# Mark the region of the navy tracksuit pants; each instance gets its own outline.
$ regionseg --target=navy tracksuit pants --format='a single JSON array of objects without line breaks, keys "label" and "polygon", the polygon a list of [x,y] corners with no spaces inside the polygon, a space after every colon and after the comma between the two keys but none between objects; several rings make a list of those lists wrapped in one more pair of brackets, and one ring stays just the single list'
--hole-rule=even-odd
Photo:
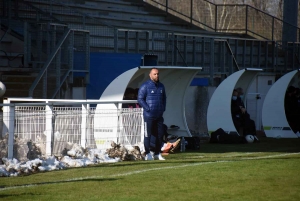
[{"label": "navy tracksuit pants", "polygon": [[161,148],[163,137],[164,131],[163,124],[164,120],[163,117],[156,118],[150,117],[145,117],[144,115],[144,142],[145,152],[146,154],[150,153],[150,150],[154,150],[154,154],[156,155],[160,153],[161,152]]}]

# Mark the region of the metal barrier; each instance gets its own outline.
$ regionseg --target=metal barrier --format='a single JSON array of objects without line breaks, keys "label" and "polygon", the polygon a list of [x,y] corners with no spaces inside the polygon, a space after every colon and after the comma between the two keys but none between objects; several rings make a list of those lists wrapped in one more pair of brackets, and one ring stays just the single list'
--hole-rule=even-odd
[{"label": "metal barrier", "polygon": [[[206,75],[229,75],[238,69],[249,68],[263,68],[266,72],[281,71],[279,70],[287,71],[299,68],[300,48],[299,43],[295,42],[285,46],[281,45],[281,35],[283,22],[276,18],[247,5],[217,5],[206,1],[200,0],[187,1],[183,6],[174,1],[158,0],[147,0],[146,2],[160,8],[166,12],[198,25],[202,28],[212,31],[219,32],[227,32],[222,35],[213,36],[183,33],[171,31],[164,31],[152,29],[148,30],[125,29],[121,29],[102,23],[101,19],[91,16],[80,11],[80,7],[74,8],[65,2],[72,2],[71,0],[62,2],[57,1],[37,0],[22,0],[19,4],[24,16],[13,12],[16,6],[12,6],[0,7],[0,14],[6,19],[11,20],[24,18],[25,21],[40,22],[40,18],[36,19],[28,14],[35,12],[42,16],[42,20],[56,24],[68,24],[68,28],[73,29],[83,29],[89,31],[89,43],[90,51],[96,52],[105,52],[138,53],[142,54],[149,53],[158,55],[158,65],[185,66],[199,66],[203,67],[202,73]],[[247,39],[235,38],[229,33],[242,33],[257,37],[259,39]],[[82,51],[85,44],[80,47],[82,40],[79,36],[74,38],[74,49]],[[40,33],[40,37],[49,34],[49,45],[51,40],[51,33],[48,29],[46,33]],[[221,15],[222,11],[226,12],[229,19],[223,19]],[[48,80],[48,83],[56,83],[56,90],[61,84],[56,79],[57,83]],[[71,64],[71,57],[68,62],[60,61],[56,59],[54,63],[58,62]],[[84,81],[88,82],[88,74],[87,72]],[[89,67],[87,55],[87,61],[85,67]],[[8,17],[11,9],[11,19]],[[36,3],[35,6],[29,2]],[[203,8],[200,13],[199,8]],[[2,19],[2,23],[7,22]],[[231,23],[227,22],[230,18]],[[29,56],[26,60],[30,61]],[[45,84],[44,77],[42,82]],[[271,27],[267,30],[265,27]],[[45,89],[41,92],[45,93]],[[86,51],[88,56],[89,51]]]},{"label": "metal barrier", "polygon": [[180,18],[198,26],[206,30],[211,31],[229,33],[237,33],[248,34],[257,38],[267,40],[278,41],[282,40],[282,28],[284,25],[297,32],[297,42],[299,42],[299,38],[300,28],[284,21],[267,13],[249,5],[241,4],[216,4],[206,0],[187,0],[184,5],[177,1],[161,0],[145,0],[145,2]]},{"label": "metal barrier", "polygon": [[[142,142],[141,133],[143,130],[142,108],[122,108],[122,103],[132,103],[138,101],[100,101],[95,100],[91,101],[77,100],[43,99],[32,99],[11,98],[4,100],[3,109],[3,121],[2,138],[8,133],[8,158],[13,158],[14,137],[18,137],[25,143],[32,142],[45,144],[45,155],[53,155],[60,156],[70,144],[76,143],[85,148],[94,148],[105,149],[110,148],[111,141],[122,144],[126,147],[130,147]],[[120,106],[115,110],[96,110],[96,107],[90,107],[91,104],[107,104],[114,103]],[[98,134],[95,135],[96,128]]]}]

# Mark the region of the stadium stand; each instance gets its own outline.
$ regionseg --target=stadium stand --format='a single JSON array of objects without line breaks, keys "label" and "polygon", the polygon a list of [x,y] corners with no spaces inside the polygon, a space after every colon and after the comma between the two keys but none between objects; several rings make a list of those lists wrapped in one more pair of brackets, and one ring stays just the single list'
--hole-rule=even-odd
[{"label": "stadium stand", "polygon": [[[202,76],[208,76],[212,81],[215,77],[222,79],[240,69],[249,68],[262,68],[266,72],[278,74],[299,68],[299,41],[283,44],[281,40],[283,21],[250,6],[240,5],[225,7],[231,15],[234,26],[221,22],[220,9],[225,9],[220,5],[216,5],[207,1],[187,1],[195,3],[185,10],[168,1],[142,0],[76,0],[54,1],[42,0],[0,0],[1,31],[0,68],[0,78],[7,86],[6,96],[14,96],[44,98],[66,98],[69,86],[75,86],[73,62],[74,52],[83,52],[85,56],[85,66],[81,73],[85,75],[84,84],[88,84],[90,52],[154,54],[158,56],[158,65],[187,66],[203,66]],[[209,6],[213,9],[214,17],[210,19],[207,12]],[[296,28],[298,34],[300,28]],[[255,20],[256,24],[250,23]]]}]

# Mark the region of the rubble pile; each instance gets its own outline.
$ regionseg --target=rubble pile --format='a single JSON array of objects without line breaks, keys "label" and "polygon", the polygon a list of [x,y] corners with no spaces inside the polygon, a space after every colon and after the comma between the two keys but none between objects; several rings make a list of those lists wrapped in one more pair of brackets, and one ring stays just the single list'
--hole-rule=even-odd
[{"label": "rubble pile", "polygon": [[119,159],[123,161],[138,160],[143,160],[144,158],[141,153],[140,149],[138,146],[134,146],[133,149],[129,150],[126,149],[123,145],[113,142],[112,141],[111,146],[113,148],[107,149],[107,153],[110,158],[121,158]]},{"label": "rubble pile", "polygon": [[82,167],[95,164],[104,163],[111,163],[132,160],[143,160],[144,158],[142,155],[138,146],[136,146],[132,149],[128,150],[123,145],[111,142],[112,147],[106,150],[103,150],[91,148],[84,148],[77,144],[67,143],[62,153],[62,156],[50,156],[46,157],[45,150],[45,136],[38,137],[35,142],[30,141],[26,142],[26,140],[15,137],[14,142],[14,159],[7,159],[7,148],[8,136],[5,136],[0,142],[0,177],[8,177],[13,176],[28,175],[39,172],[58,170],[75,167]]}]

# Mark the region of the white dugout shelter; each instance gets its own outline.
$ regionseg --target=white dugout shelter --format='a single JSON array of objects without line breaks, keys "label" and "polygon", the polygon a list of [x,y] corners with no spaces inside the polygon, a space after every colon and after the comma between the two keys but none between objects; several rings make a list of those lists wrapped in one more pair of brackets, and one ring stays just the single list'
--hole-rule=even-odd
[{"label": "white dugout shelter", "polygon": [[[123,100],[124,93],[127,87],[135,88],[139,88],[145,81],[149,79],[149,75],[150,69],[154,67],[159,69],[160,77],[160,81],[165,85],[167,101],[166,106],[166,110],[164,114],[164,123],[169,127],[173,125],[179,126],[179,129],[170,129],[168,133],[180,136],[192,136],[188,128],[185,115],[185,96],[186,90],[194,77],[202,68],[200,67],[183,67],[161,66],[141,66],[129,70],[121,74],[110,83],[101,96],[99,100]],[[108,104],[102,105],[98,104],[96,109],[95,118],[97,122],[101,122],[101,119],[106,118],[99,115],[98,111],[108,110],[115,111],[113,117],[109,123],[112,129],[106,130],[97,129],[97,126],[101,127],[100,123],[95,124],[94,131],[95,139],[99,139],[107,137],[117,136],[117,130],[114,130],[115,126],[113,125],[117,123],[117,109],[121,108],[121,104],[117,105],[113,104]]]},{"label": "white dugout shelter", "polygon": [[299,80],[300,74],[299,69],[288,73],[283,76],[275,82],[268,92],[266,96],[263,104],[262,113],[262,121],[264,128],[265,133],[267,137],[295,138],[299,137],[294,133],[289,124],[286,117],[284,104],[285,98],[285,94],[288,87],[292,85],[300,87],[300,78]]},{"label": "white dugout shelter", "polygon": [[233,90],[238,87],[241,87],[244,91],[245,96],[244,99],[246,101],[248,89],[251,84],[253,80],[262,69],[247,68],[236,72],[227,77],[216,89],[213,94],[210,100],[207,113],[207,120],[208,132],[211,133],[215,131],[221,127],[226,133],[234,132],[238,133],[234,125],[231,113],[231,102]]}]

